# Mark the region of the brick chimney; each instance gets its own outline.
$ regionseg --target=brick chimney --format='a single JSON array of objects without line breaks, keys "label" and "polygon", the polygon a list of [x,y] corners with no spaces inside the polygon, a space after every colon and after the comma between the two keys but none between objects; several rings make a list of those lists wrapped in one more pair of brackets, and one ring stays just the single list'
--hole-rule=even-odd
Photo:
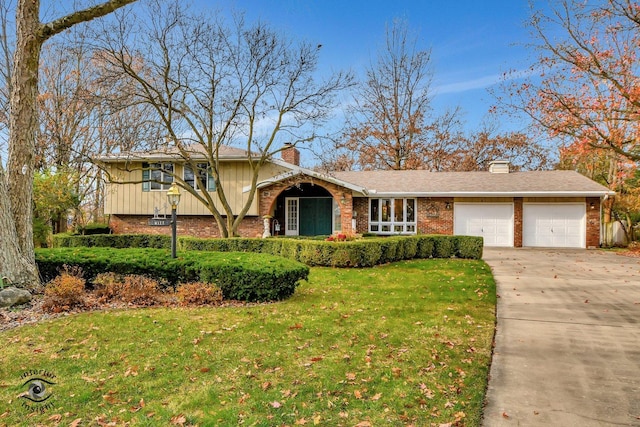
[{"label": "brick chimney", "polygon": [[298,149],[290,143],[285,143],[282,151],[281,152],[281,156],[282,160],[288,163],[298,166],[300,165],[300,153]]}]

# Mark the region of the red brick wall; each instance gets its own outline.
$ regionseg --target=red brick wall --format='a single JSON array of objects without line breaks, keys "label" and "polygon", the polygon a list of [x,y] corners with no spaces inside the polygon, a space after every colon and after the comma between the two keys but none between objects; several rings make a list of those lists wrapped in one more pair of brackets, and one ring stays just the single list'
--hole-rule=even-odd
[{"label": "red brick wall", "polygon": [[353,199],[353,210],[356,215],[356,228],[355,232],[359,234],[367,233],[369,224],[368,220],[369,218],[369,199],[360,197]]},{"label": "red brick wall", "polygon": [[522,247],[523,241],[523,198],[514,198],[514,247]]},{"label": "red brick wall", "polygon": [[[116,234],[127,234],[131,233],[150,234],[160,234],[171,235],[171,226],[149,226],[148,223],[150,216],[130,215],[111,215],[109,224]],[[178,215],[177,220],[177,234],[180,236],[189,236],[205,238],[220,237],[220,233],[213,217],[209,216],[184,216]],[[263,219],[253,216],[244,219],[238,231],[242,237],[261,237],[263,232]]]},{"label": "red brick wall", "polygon": [[600,228],[601,224],[600,211],[600,198],[586,198],[586,244],[587,248],[596,248],[600,246]]},{"label": "red brick wall", "polygon": [[422,234],[441,234],[452,235],[454,230],[453,224],[454,204],[453,198],[420,198],[417,200],[418,208],[418,212],[417,216],[418,224],[418,232]]},{"label": "red brick wall", "polygon": [[[308,183],[320,186],[328,191],[341,208],[341,212],[342,232],[346,234],[353,233],[351,219],[352,221],[353,209],[352,204],[353,198],[350,191],[344,188],[329,182],[320,182],[299,177],[294,180],[296,184]],[[292,182],[285,181],[275,183],[260,190],[258,195],[259,199],[259,207],[260,217],[267,215],[273,215],[274,213],[277,197],[284,191],[292,185]]]}]

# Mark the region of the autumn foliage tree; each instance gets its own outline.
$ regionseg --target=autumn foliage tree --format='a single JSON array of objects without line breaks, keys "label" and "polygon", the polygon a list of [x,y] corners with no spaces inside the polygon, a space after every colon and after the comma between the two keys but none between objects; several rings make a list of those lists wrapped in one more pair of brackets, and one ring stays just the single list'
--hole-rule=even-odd
[{"label": "autumn foliage tree", "polygon": [[632,161],[640,161],[640,78],[638,74],[640,47],[640,4],[634,1],[620,0],[602,0],[595,2],[587,2],[576,0],[561,0],[550,13],[536,12],[529,23],[539,56],[529,72],[532,77],[507,88],[511,96],[502,100],[504,106],[516,109],[528,115],[538,127],[551,137],[563,140],[566,145],[572,145],[574,151],[609,150]]},{"label": "autumn foliage tree", "polygon": [[[538,56],[529,73],[532,77],[511,85],[506,89],[510,96],[501,100],[503,107],[519,110],[529,116],[537,128],[551,138],[561,140],[576,170],[587,170],[595,159],[603,164],[607,177],[605,183],[613,190],[617,190],[623,180],[618,176],[624,169],[619,166],[630,162],[634,168],[640,160],[640,74],[640,4],[634,1],[620,0],[602,0],[594,2],[585,2],[577,0],[562,0],[548,13],[536,12],[529,22]],[[605,202],[605,221],[610,220],[613,200]]]},{"label": "autumn foliage tree", "polygon": [[16,8],[16,39],[11,76],[8,84],[10,101],[8,155],[6,168],[0,164],[0,273],[11,281],[22,286],[33,287],[38,286],[39,279],[35,262],[32,219],[33,183],[35,164],[35,144],[38,125],[38,112],[37,107],[40,55],[43,44],[53,36],[76,25],[108,14],[136,0],[112,0],[76,11],[48,22],[40,22],[40,4],[38,0],[18,0]]}]

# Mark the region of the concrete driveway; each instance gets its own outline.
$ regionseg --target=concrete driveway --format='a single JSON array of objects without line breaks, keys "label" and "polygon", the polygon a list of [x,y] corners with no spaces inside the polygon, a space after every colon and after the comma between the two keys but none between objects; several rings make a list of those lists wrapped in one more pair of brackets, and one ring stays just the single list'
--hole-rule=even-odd
[{"label": "concrete driveway", "polygon": [[640,258],[631,258],[597,250],[485,248],[483,259],[491,266],[497,285],[498,296],[496,344],[490,375],[483,426],[640,426]]}]

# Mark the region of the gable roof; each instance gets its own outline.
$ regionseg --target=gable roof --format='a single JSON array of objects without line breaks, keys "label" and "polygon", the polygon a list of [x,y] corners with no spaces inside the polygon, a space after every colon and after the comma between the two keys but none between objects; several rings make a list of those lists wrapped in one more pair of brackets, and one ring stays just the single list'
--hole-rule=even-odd
[{"label": "gable roof", "polygon": [[[271,159],[270,161],[275,164],[290,170],[288,171],[261,181],[257,184],[257,188],[260,189],[275,183],[298,176],[306,176],[338,185],[353,191],[357,193],[361,193],[367,195],[368,191],[366,187],[343,180],[331,175],[325,174],[309,169],[294,165],[278,159]],[[249,192],[251,187],[248,186],[243,188],[243,192]]]},{"label": "gable roof", "polygon": [[340,180],[346,181],[368,189],[370,196],[380,196],[463,197],[512,197],[516,196],[543,197],[557,196],[562,197],[599,197],[616,194],[613,191],[574,171],[560,170],[501,173],[479,172],[433,172],[421,170],[407,170],[399,171],[359,171],[335,172],[331,175]]}]

